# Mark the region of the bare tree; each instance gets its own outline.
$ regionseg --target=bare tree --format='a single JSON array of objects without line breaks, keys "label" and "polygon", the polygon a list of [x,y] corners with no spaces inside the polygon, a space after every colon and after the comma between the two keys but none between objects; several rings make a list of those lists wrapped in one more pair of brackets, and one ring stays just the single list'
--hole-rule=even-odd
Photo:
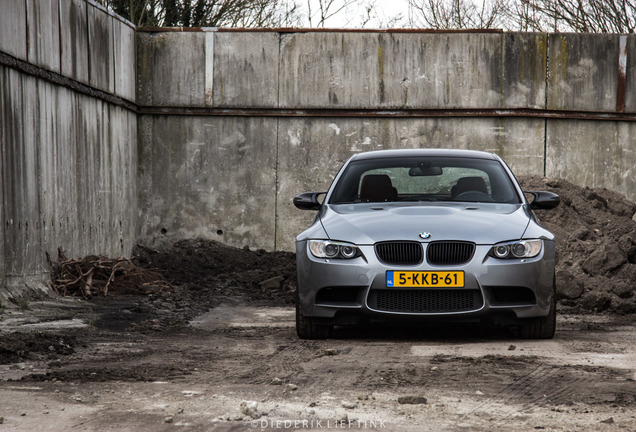
[{"label": "bare tree", "polygon": [[192,27],[275,27],[296,25],[300,19],[298,5],[294,0],[97,0],[110,9],[139,26]]},{"label": "bare tree", "polygon": [[506,28],[510,30],[527,32],[532,31],[544,31],[544,29],[548,27],[544,22],[547,17],[537,8],[536,3],[530,0],[518,0],[510,3],[506,13],[508,20]]},{"label": "bare tree", "polygon": [[507,7],[507,0],[483,0],[479,1],[465,0],[409,0],[409,16],[411,26],[439,29],[480,29],[501,28],[505,22]]},{"label": "bare tree", "polygon": [[404,15],[401,12],[393,15],[387,15],[383,9],[377,7],[377,4],[373,1],[365,1],[358,10],[360,19],[359,24],[360,28],[364,28],[368,26],[373,26],[376,28],[395,28],[402,27],[405,19]]},{"label": "bare tree", "polygon": [[[399,14],[387,18],[377,9],[376,0],[96,0],[139,26],[232,27],[290,27],[297,26],[324,27],[338,18],[338,27],[349,27],[353,24],[361,28],[371,25],[388,28],[399,25],[404,19],[409,26],[439,29],[487,29],[498,28],[515,31],[622,33],[636,33],[636,0],[408,0],[408,20]],[[306,8],[301,11],[301,4]]]},{"label": "bare tree", "polygon": [[636,29],[636,0],[409,0],[410,25],[440,29],[476,29],[499,28],[516,31],[546,31],[557,32],[561,31],[603,33],[634,33]]},{"label": "bare tree", "polygon": [[232,22],[232,27],[252,28],[257,27],[291,27],[299,24],[301,20],[299,6],[296,2],[279,1],[277,6],[273,7],[271,0],[253,0],[253,7],[237,15],[237,19]]},{"label": "bare tree", "polygon": [[156,21],[155,10],[157,10],[160,2],[156,0],[97,0],[97,2],[127,19],[136,25],[157,26],[158,22]]},{"label": "bare tree", "polygon": [[578,32],[603,33],[634,33],[636,26],[636,0],[535,0],[534,7],[545,17],[544,21],[552,24],[551,32],[562,30]]},{"label": "bare tree", "polygon": [[[349,8],[358,3],[361,3],[360,0],[307,0],[307,21],[310,27],[325,27],[327,20],[336,16],[341,16],[347,13]],[[344,26],[348,26],[351,22],[351,19],[345,18],[345,22]]]}]

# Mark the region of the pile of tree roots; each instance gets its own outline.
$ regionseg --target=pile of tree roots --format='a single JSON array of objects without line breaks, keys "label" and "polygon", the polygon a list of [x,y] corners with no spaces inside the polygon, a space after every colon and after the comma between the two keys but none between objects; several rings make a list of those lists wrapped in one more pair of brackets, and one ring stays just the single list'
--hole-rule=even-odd
[{"label": "pile of tree roots", "polygon": [[173,287],[158,270],[141,268],[125,258],[109,258],[101,256],[89,256],[79,259],[68,259],[62,251],[58,249],[58,262],[49,262],[51,266],[52,286],[56,293],[63,296],[80,296],[88,299],[94,296],[106,296],[110,294],[137,295],[153,294],[159,292],[171,291]]}]

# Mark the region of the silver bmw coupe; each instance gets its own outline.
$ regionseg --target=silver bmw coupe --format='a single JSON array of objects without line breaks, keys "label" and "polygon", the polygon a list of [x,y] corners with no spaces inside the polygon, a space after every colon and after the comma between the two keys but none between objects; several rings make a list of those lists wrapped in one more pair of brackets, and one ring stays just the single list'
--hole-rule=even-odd
[{"label": "silver bmw coupe", "polygon": [[553,234],[539,225],[532,209],[552,209],[560,203],[558,195],[543,191],[522,191],[512,172],[503,160],[495,154],[463,150],[416,149],[412,150],[386,150],[356,154],[343,165],[327,192],[307,192],[294,197],[294,204],[298,209],[318,211],[313,224],[296,238],[298,285],[296,299],[296,326],[298,337],[305,339],[321,339],[330,337],[334,326],[355,325],[363,322],[428,321],[482,321],[518,327],[523,338],[552,338],[556,323],[555,267],[555,240]]}]

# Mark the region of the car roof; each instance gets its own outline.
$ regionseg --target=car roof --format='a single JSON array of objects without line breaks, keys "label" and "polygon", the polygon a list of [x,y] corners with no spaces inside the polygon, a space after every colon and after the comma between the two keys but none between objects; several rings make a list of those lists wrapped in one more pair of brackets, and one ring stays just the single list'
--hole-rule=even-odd
[{"label": "car roof", "polygon": [[481,151],[454,149],[426,148],[428,149],[408,149],[382,150],[359,153],[351,157],[350,161],[359,160],[377,159],[399,157],[459,157],[483,159],[487,159],[494,160],[498,159],[495,154]]}]

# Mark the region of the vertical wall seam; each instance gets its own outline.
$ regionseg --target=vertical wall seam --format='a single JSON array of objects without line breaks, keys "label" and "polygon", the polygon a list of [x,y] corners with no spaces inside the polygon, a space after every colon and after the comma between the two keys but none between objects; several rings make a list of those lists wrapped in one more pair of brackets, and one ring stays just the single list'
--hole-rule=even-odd
[{"label": "vertical wall seam", "polygon": [[[10,197],[13,207],[18,199],[18,195],[22,194],[26,195],[27,181],[26,182],[27,171],[26,167],[27,151],[25,128],[27,115],[26,110],[27,95],[25,93],[25,88],[28,84],[28,78],[16,74],[16,78],[19,80],[20,120],[21,121],[20,130],[16,130],[13,141],[10,145],[13,147],[11,154],[13,157],[14,170],[12,174],[12,178],[9,182],[11,187]],[[13,249],[13,258],[11,268],[12,275],[17,276],[24,276],[28,263],[26,242],[21,238],[20,227],[22,225],[26,231],[25,219],[28,212],[28,197],[19,201],[19,205],[11,210],[12,214],[17,220],[13,220],[12,225],[14,232],[12,244]],[[16,223],[18,227],[18,236],[15,235],[15,227]],[[16,246],[21,245],[22,248]],[[33,270],[29,273],[33,274]]]},{"label": "vertical wall seam", "polygon": [[64,74],[63,73],[63,54],[62,31],[62,0],[58,0],[58,40],[59,48],[58,52],[59,60],[59,67],[60,75]]},{"label": "vertical wall seam", "polygon": [[29,56],[30,46],[30,38],[29,17],[29,0],[24,0],[25,8],[25,19],[26,47],[26,54],[25,59],[26,57],[27,62],[30,62]]},{"label": "vertical wall seam", "polygon": [[[7,140],[5,139],[7,126],[3,120],[0,123],[0,290],[5,288],[6,281],[5,277],[6,271],[5,241],[6,236],[5,213],[6,215],[5,194],[5,165],[4,161],[6,152],[5,148]],[[4,102],[7,95],[3,88],[6,84],[8,80],[8,68],[0,68],[0,74],[2,87],[0,87],[0,103],[4,110],[0,114],[3,118],[5,114]]]},{"label": "vertical wall seam", "polygon": [[[110,49],[112,62],[113,82],[113,87],[112,85],[114,95],[118,95],[117,76],[117,65],[116,50],[115,35],[116,31],[115,26],[115,21],[114,17],[110,16],[111,22],[111,45]],[[120,45],[120,49],[122,48]]]},{"label": "vertical wall seam", "polygon": [[34,221],[34,227],[38,234],[39,238],[39,243],[44,251],[48,253],[47,248],[47,244],[43,221],[43,204],[44,196],[43,198],[44,183],[42,177],[42,162],[41,151],[43,139],[41,123],[44,117],[42,111],[46,109],[42,107],[43,102],[40,98],[40,84],[39,80],[35,80],[35,90],[37,107],[36,108],[37,117],[40,124],[38,130],[34,131],[35,169],[37,180],[36,184],[37,186],[37,221]]},{"label": "vertical wall seam", "polygon": [[[505,106],[505,85],[504,85],[506,77],[505,71],[506,53],[506,37],[505,33],[499,34],[500,42],[500,53],[499,60],[500,58],[499,70],[500,74],[499,89],[498,88],[500,97],[499,101],[499,105],[502,110]],[[497,122],[497,127],[499,131],[497,134],[497,146],[498,151],[503,151],[503,147],[505,146],[505,140],[501,132],[506,133],[505,128],[505,121],[498,117]]]},{"label": "vertical wall seam", "polygon": [[[277,115],[276,120],[276,137],[275,160],[275,179],[274,202],[274,249],[275,251],[279,249],[278,240],[279,210],[279,204],[278,200],[279,190],[279,169],[280,163],[279,159],[280,137],[279,135],[281,118]],[[283,35],[278,31],[279,45],[279,53],[277,79],[277,94],[276,107],[280,109],[280,98],[281,84],[280,86],[281,76],[282,48],[282,39]]]},{"label": "vertical wall seam", "polygon": [[[546,33],[545,71],[545,83],[544,106],[544,110],[548,110],[549,81],[550,73],[550,39],[549,34]],[[547,177],[547,156],[548,147],[547,143],[548,137],[548,117],[544,118],[544,123],[543,150],[544,154],[543,159],[543,176]]]},{"label": "vertical wall seam", "polygon": [[89,7],[93,7],[90,3],[86,3],[86,31],[87,31],[86,35],[87,39],[88,69],[88,85],[91,86],[92,80],[92,60],[91,39],[90,35],[91,29],[91,23],[89,17]]}]

